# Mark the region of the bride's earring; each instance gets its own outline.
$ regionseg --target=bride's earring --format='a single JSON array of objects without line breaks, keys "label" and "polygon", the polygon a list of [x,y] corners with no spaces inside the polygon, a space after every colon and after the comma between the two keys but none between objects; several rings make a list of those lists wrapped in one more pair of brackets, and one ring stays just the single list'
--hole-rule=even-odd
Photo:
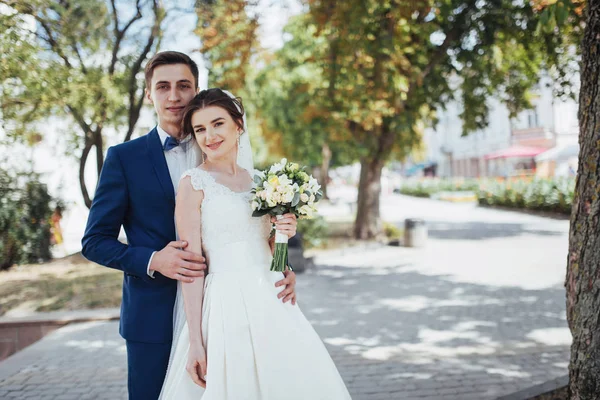
[{"label": "bride's earring", "polygon": [[205,155],[203,151],[201,151],[201,155],[202,163],[206,162],[205,161]]}]

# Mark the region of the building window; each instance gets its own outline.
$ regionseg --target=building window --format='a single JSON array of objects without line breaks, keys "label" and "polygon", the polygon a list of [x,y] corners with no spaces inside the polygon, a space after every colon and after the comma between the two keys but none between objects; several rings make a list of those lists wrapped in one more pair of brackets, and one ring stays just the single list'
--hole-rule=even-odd
[{"label": "building window", "polygon": [[533,110],[528,110],[527,113],[528,128],[534,128],[539,126],[538,119],[537,111],[535,109]]}]

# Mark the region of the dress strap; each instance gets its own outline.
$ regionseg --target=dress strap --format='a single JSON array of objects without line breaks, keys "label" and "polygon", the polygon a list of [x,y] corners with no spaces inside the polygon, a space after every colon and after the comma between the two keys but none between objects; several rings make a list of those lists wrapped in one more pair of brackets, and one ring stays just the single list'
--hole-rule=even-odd
[{"label": "dress strap", "polygon": [[192,187],[197,191],[203,190],[205,186],[204,175],[203,171],[198,168],[194,168],[185,171],[181,176],[180,181],[186,177],[186,176],[190,176],[191,180]]}]

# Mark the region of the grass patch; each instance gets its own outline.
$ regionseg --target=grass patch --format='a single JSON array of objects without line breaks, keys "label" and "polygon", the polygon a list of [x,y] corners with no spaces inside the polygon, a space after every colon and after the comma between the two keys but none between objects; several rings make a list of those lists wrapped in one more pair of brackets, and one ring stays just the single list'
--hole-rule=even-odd
[{"label": "grass patch", "polygon": [[0,273],[0,315],[65,310],[92,309],[96,308],[117,307],[121,304],[122,273],[87,261],[78,255],[44,264],[35,265],[22,265]]}]

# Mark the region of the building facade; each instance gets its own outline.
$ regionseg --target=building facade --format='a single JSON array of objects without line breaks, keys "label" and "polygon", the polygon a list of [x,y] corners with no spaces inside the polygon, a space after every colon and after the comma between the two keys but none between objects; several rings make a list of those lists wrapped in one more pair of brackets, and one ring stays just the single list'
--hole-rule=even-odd
[{"label": "building facade", "polygon": [[[443,177],[465,177],[510,176],[535,173],[534,157],[524,157],[506,156],[506,152],[527,150],[539,152],[577,140],[578,132],[577,115],[577,103],[573,100],[558,99],[554,96],[547,79],[542,79],[534,93],[533,109],[523,111],[516,118],[510,119],[507,107],[498,100],[493,98],[488,100],[490,108],[489,124],[486,129],[470,133],[467,137],[462,135],[462,123],[460,115],[463,110],[460,102],[456,101],[447,104],[445,108],[438,110],[439,121],[435,127],[427,129],[424,136],[425,145],[427,150],[427,161],[436,165],[436,175]],[[505,154],[496,158],[493,154]]]}]

